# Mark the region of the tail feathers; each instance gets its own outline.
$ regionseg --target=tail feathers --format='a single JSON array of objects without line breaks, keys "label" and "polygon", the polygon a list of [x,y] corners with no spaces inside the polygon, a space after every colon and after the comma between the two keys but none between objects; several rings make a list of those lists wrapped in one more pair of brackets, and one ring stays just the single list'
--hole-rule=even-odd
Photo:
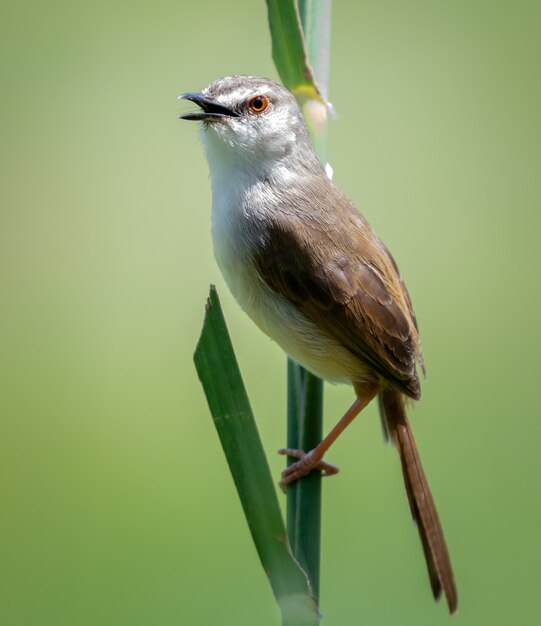
[{"label": "tail feathers", "polygon": [[397,447],[400,457],[406,490],[412,514],[418,528],[427,565],[432,590],[435,598],[439,598],[443,589],[451,613],[456,612],[458,599],[453,573],[442,529],[434,502],[421,463],[407,415],[403,396],[397,391],[389,390],[381,393],[379,399],[383,428],[386,439],[391,438]]}]

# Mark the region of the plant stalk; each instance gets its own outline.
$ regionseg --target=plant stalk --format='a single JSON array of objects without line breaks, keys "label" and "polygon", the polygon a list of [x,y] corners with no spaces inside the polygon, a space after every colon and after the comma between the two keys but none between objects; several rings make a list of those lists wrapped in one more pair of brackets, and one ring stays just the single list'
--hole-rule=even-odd
[{"label": "plant stalk", "polygon": [[[321,472],[313,471],[309,475],[290,486],[287,492],[287,531],[291,547],[295,556],[308,575],[315,598],[319,600],[320,574],[321,500]],[[323,433],[323,381],[308,372],[293,360],[288,359],[288,409],[287,446],[307,451],[313,449],[321,441]],[[331,0],[299,0],[298,6],[309,62],[312,67],[319,90],[326,100],[328,81]],[[327,107],[320,101],[312,99],[301,103],[313,144],[321,161],[326,164],[327,140]],[[289,464],[293,463],[296,459],[290,459]]]}]

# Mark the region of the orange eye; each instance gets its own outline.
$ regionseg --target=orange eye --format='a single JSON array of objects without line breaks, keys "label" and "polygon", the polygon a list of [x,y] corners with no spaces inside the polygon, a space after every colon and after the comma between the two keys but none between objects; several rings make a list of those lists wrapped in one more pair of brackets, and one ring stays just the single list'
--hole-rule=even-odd
[{"label": "orange eye", "polygon": [[261,113],[268,107],[269,101],[267,97],[263,95],[259,95],[250,100],[248,105],[251,111],[255,113]]}]

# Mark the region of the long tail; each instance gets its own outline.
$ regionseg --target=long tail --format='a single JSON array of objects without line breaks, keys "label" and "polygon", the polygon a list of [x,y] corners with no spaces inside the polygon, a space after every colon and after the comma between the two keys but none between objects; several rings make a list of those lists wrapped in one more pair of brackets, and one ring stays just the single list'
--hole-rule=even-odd
[{"label": "long tail", "polygon": [[412,514],[418,528],[425,556],[432,589],[435,598],[439,599],[443,589],[451,614],[456,611],[458,599],[452,568],[442,529],[431,493],[420,460],[407,414],[403,395],[399,391],[385,390],[379,396],[380,411],[385,434],[393,440],[399,452],[406,489]]}]

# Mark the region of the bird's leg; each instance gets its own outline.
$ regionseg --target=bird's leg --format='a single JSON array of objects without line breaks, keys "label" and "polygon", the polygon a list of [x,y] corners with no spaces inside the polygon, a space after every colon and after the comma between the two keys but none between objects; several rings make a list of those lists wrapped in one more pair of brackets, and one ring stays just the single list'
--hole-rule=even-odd
[{"label": "bird's leg", "polygon": [[307,475],[311,470],[316,469],[322,470],[324,476],[334,475],[340,470],[335,466],[323,461],[323,457],[325,453],[343,431],[377,394],[379,390],[378,386],[374,385],[369,388],[364,389],[361,397],[359,393],[357,399],[324,439],[313,449],[306,453],[301,450],[289,448],[285,448],[278,450],[279,454],[285,455],[300,459],[283,470],[280,485],[284,489],[290,484]]}]

